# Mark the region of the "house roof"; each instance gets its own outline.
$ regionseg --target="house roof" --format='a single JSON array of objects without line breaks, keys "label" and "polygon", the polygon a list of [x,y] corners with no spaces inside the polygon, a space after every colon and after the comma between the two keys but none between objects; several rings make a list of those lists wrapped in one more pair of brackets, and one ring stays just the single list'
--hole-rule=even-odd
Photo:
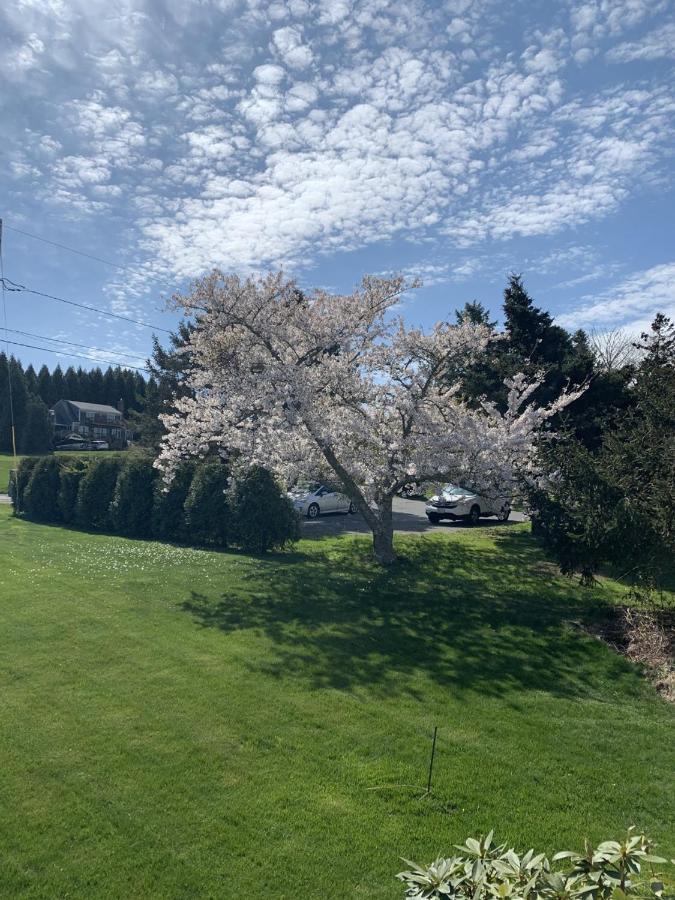
[{"label": "house roof", "polygon": [[108,414],[113,414],[121,415],[120,410],[117,409],[109,405],[84,402],[80,401],[68,400],[67,402],[84,412],[90,412]]}]

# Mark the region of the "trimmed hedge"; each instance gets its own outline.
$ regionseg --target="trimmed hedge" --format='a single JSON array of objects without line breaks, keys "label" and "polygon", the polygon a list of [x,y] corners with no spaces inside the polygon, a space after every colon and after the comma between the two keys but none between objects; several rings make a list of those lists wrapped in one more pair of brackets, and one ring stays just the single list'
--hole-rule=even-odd
[{"label": "trimmed hedge", "polygon": [[75,520],[80,527],[93,530],[108,531],[112,529],[112,522],[110,507],[115,489],[118,475],[123,462],[117,457],[107,457],[100,459],[92,460],[88,465],[79,487]]},{"label": "trimmed hedge", "polygon": [[126,458],[112,457],[61,460],[54,456],[22,459],[11,487],[14,512],[39,521],[62,522],[89,530],[106,531],[137,538],[151,537],[205,546],[224,547],[231,543],[253,553],[282,548],[299,538],[298,517],[283,491],[268,471],[260,467],[253,467],[239,479],[233,490],[228,487],[229,470],[221,461],[187,462],[180,466],[173,480],[167,487],[147,456],[130,453]]},{"label": "trimmed hedge", "polygon": [[63,523],[72,524],[76,521],[77,509],[77,501],[80,484],[86,472],[87,466],[82,460],[75,460],[63,465],[60,470],[60,483],[57,501]]},{"label": "trimmed hedge", "polygon": [[14,516],[24,511],[24,495],[34,469],[39,461],[39,457],[27,457],[20,460],[16,473],[12,472],[9,485],[9,494],[12,501]]},{"label": "trimmed hedge", "polygon": [[151,519],[152,532],[154,536],[162,540],[181,542],[186,540],[188,536],[185,519],[184,506],[190,489],[196,466],[194,462],[185,462],[179,466],[172,481],[167,485],[159,474],[155,480],[153,505]]},{"label": "trimmed hedge", "polygon": [[57,522],[61,520],[61,513],[58,503],[58,498],[60,483],[59,461],[53,456],[46,456],[39,459],[32,472],[23,496],[23,508],[28,517],[37,521],[46,522]]},{"label": "trimmed hedge", "polygon": [[186,526],[190,542],[205,545],[226,546],[231,515],[226,493],[228,489],[228,470],[221,462],[209,461],[197,467],[184,505]]},{"label": "trimmed hedge", "polygon": [[153,503],[153,484],[155,471],[150,458],[133,456],[125,461],[118,475],[110,508],[111,526],[116,533],[130,537],[147,538],[151,537],[151,518]]},{"label": "trimmed hedge", "polygon": [[235,486],[233,506],[234,510],[233,523],[236,542],[245,550],[252,552],[263,553],[272,549],[280,549],[299,538],[299,518],[288,497],[280,489],[271,472],[257,465],[248,470]]}]

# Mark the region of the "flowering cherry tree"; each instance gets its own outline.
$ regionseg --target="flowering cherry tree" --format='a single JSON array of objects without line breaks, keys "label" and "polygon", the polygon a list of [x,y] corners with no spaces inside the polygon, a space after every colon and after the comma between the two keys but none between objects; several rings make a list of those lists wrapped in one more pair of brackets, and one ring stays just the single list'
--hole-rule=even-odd
[{"label": "flowering cherry tree", "polygon": [[410,286],[401,278],[366,277],[350,295],[333,295],[319,288],[307,296],[281,273],[245,280],[215,271],[194,283],[190,294],[173,298],[196,325],[188,343],[191,366],[187,379],[192,395],[176,400],[176,412],[162,417],[168,429],[157,464],[170,480],[181,458],[202,455],[215,446],[224,456],[235,455],[247,463],[264,465],[288,480],[328,464],[372,530],[375,559],[384,565],[394,561],[392,501],[398,490],[413,482],[447,479],[461,482],[490,495],[509,493],[521,471],[531,465],[534,437],[544,421],[578,395],[569,392],[548,408],[535,408],[529,400],[537,384],[518,376],[509,383],[508,409],[502,414],[489,402],[475,410],[462,403],[449,375],[484,354],[490,334],[484,325],[438,323],[427,332],[407,325],[395,312],[402,293]]}]

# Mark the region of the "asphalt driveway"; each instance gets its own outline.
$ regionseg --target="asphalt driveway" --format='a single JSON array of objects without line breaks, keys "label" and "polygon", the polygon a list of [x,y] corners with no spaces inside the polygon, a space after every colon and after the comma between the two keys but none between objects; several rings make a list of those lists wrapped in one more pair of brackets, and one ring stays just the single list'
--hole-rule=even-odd
[{"label": "asphalt driveway", "polygon": [[[425,513],[425,502],[421,500],[411,500],[398,497],[394,499],[393,512],[394,530],[398,533],[421,533],[444,532],[473,527],[462,521],[444,521],[433,526],[428,520]],[[321,537],[346,533],[361,533],[370,534],[370,530],[360,514],[348,515],[340,513],[322,515],[316,520],[301,519],[301,530],[303,538]],[[499,523],[496,518],[481,519],[479,527],[483,528],[504,527],[511,523],[526,521],[526,515],[513,511],[507,523]]]}]

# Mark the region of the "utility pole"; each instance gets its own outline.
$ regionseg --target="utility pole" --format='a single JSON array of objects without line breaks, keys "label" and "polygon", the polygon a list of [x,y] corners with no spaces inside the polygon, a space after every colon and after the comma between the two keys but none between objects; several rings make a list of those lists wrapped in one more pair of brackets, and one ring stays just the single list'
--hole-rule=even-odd
[{"label": "utility pole", "polygon": [[11,368],[9,352],[5,287],[3,253],[3,221],[0,217],[0,282],[1,288],[6,349],[6,354],[10,416],[12,443],[14,462],[16,468],[17,462],[16,437],[14,415]]}]

